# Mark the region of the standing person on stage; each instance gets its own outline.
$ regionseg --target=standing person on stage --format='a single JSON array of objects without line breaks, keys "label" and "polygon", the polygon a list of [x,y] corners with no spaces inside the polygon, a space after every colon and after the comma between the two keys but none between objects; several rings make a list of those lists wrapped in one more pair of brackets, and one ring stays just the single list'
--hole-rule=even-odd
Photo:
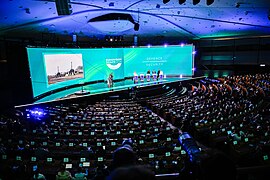
[{"label": "standing person on stage", "polygon": [[157,75],[157,79],[159,79],[160,71],[161,70],[158,70]]},{"label": "standing person on stage", "polygon": [[150,70],[148,70],[146,74],[149,74],[150,76]]},{"label": "standing person on stage", "polygon": [[108,86],[109,88],[113,87],[113,74],[111,73],[108,78],[107,80]]}]

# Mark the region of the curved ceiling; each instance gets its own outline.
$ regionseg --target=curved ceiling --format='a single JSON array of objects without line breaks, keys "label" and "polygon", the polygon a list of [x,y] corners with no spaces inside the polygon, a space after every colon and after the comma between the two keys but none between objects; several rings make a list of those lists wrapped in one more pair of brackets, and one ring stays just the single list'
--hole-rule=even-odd
[{"label": "curved ceiling", "polygon": [[[120,35],[126,38],[130,38],[136,35],[140,38],[153,38],[158,37],[184,39],[195,39],[224,37],[247,36],[263,36],[270,35],[270,0],[215,0],[213,4],[208,6],[206,4],[206,0],[202,0],[199,4],[193,5],[192,0],[188,0],[183,4],[180,5],[178,0],[171,0],[164,5],[163,0],[71,0],[72,14],[59,17],[54,0],[1,0],[0,13],[0,36],[7,37],[19,37],[17,38],[38,37],[42,33],[52,33],[58,35],[69,35],[76,34],[80,37],[93,37],[101,39],[109,35],[116,36]],[[121,19],[108,21],[94,22],[87,22],[91,19],[109,13],[122,13],[129,14],[133,17],[134,21],[139,23],[139,30],[135,32],[134,25],[130,21]]]}]

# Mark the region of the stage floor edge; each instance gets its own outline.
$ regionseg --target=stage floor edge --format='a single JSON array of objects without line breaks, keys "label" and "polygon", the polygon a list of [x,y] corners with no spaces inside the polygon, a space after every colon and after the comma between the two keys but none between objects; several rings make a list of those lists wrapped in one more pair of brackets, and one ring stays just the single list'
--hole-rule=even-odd
[{"label": "stage floor edge", "polygon": [[91,92],[85,95],[75,95],[75,93],[82,90],[82,88],[80,87],[73,88],[61,91],[47,96],[39,100],[38,100],[31,104],[18,105],[14,108],[19,108],[24,107],[41,104],[51,103],[52,102],[78,98],[91,96],[105,93],[114,92],[125,90],[129,89],[127,88],[138,87],[153,86],[155,85],[164,84],[181,81],[194,80],[202,78],[206,77],[202,76],[198,77],[181,77],[183,78],[177,77],[172,77],[157,81],[152,81],[148,82],[144,81],[143,82],[139,81],[138,83],[134,83],[132,79],[128,79],[117,82],[115,82],[113,87],[112,88],[108,88],[106,83],[105,82],[87,85],[82,87],[84,91],[88,91]]}]

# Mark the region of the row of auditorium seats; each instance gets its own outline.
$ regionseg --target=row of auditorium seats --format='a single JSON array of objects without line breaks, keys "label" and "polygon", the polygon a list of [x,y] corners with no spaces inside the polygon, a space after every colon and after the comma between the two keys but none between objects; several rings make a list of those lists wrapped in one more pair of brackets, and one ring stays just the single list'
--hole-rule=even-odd
[{"label": "row of auditorium seats", "polygon": [[133,142],[133,148],[137,155],[139,164],[148,165],[156,174],[180,172],[186,162],[188,155],[177,139],[182,132],[188,132],[196,138],[202,149],[206,146],[219,149],[232,158],[238,167],[242,167],[269,164],[270,107],[266,99],[269,94],[270,74],[257,74],[253,75],[231,76],[214,79],[207,78],[191,83],[189,91],[183,94],[179,91],[172,90],[161,95],[145,98],[147,108],[141,104],[142,97],[138,101],[134,99],[116,100],[106,100],[95,103],[91,102],[82,104],[57,104],[44,107],[44,117],[32,116],[28,109],[17,112],[14,117],[1,116],[0,134],[1,166],[1,178],[5,179],[14,172],[20,173],[13,168],[19,166],[25,167],[25,177],[31,176],[33,166],[38,165],[41,173],[49,177],[54,177],[63,162],[73,174],[79,165],[89,170],[88,179],[92,179],[101,169],[109,169],[112,163],[114,150],[122,144],[123,140],[131,138]]}]

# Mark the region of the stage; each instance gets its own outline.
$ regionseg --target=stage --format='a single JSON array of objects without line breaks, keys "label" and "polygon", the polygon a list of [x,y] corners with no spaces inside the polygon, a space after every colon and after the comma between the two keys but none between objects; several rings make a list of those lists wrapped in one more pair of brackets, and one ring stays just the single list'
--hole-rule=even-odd
[{"label": "stage", "polygon": [[[36,104],[42,104],[57,101],[71,99],[82,97],[86,97],[96,95],[101,95],[107,93],[121,91],[130,89],[134,87],[139,88],[152,86],[156,86],[161,84],[165,84],[179,82],[194,80],[199,79],[204,77],[184,77],[180,78],[180,76],[178,77],[169,77],[165,78],[162,80],[155,81],[151,80],[150,82],[144,81],[140,81],[139,79],[138,83],[134,83],[134,82],[131,78],[114,82],[114,84],[112,88],[108,88],[108,84],[104,81],[95,83],[93,83],[86,85],[78,85],[78,87],[66,89],[59,92],[54,93],[50,94],[47,96],[33,102],[33,104],[19,105],[15,107],[21,107]],[[85,91],[91,92],[90,93],[83,95],[77,95],[74,93],[79,92],[83,89]]]}]

